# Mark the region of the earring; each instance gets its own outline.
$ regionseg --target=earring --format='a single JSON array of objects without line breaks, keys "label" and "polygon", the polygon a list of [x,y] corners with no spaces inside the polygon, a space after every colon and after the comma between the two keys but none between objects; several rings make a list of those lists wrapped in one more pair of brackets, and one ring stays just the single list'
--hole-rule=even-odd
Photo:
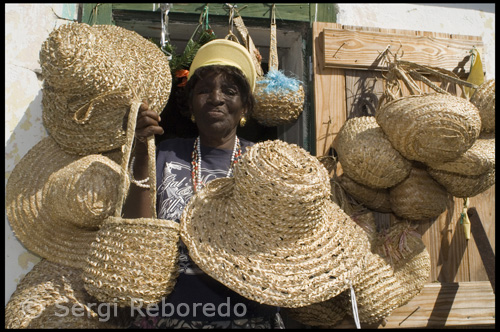
[{"label": "earring", "polygon": [[194,115],[192,114],[190,118],[193,123],[197,122],[195,120],[195,119]]},{"label": "earring", "polygon": [[241,118],[239,123],[241,127],[244,127],[247,121],[245,117],[243,117]]}]

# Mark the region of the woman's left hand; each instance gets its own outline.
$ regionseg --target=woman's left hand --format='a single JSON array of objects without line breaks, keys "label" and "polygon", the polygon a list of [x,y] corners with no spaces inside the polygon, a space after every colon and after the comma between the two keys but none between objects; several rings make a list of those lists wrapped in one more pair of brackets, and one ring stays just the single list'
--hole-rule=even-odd
[{"label": "woman's left hand", "polygon": [[163,128],[158,124],[161,120],[159,114],[154,111],[150,110],[147,101],[143,101],[139,109],[136,126],[135,135],[139,140],[145,141],[148,136],[155,135],[162,135],[164,132]]}]

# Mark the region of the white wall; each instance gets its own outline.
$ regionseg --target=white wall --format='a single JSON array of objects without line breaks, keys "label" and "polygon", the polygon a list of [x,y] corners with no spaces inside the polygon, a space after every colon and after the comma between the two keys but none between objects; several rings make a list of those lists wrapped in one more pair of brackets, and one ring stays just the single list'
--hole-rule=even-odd
[{"label": "white wall", "polygon": [[[33,70],[41,68],[38,62],[41,45],[55,27],[68,22],[57,18],[56,14],[60,17],[72,19],[77,19],[77,4],[5,4],[5,185],[14,167],[30,148],[40,141],[47,133],[42,124],[41,113],[41,83]],[[41,259],[25,249],[16,239],[5,214],[5,303],[7,303],[15,289],[18,281]]]},{"label": "white wall", "polygon": [[475,4],[443,4],[439,7],[438,4],[427,5],[417,4],[345,4],[338,4],[337,24],[394,29],[399,29],[425,31],[474,36],[481,36],[484,44],[484,53],[480,54],[486,73],[485,79],[495,78],[495,13],[491,12],[491,6],[483,7],[478,4],[477,8],[488,8],[490,11],[475,10],[456,8],[450,6],[464,7],[463,5],[473,8]]},{"label": "white wall", "polygon": [[[47,135],[41,121],[41,84],[33,70],[39,69],[38,54],[42,43],[53,29],[67,21],[58,19],[56,15],[69,19],[77,19],[77,4],[5,4],[5,148],[5,185],[14,167],[30,148]],[[338,4],[339,11],[337,20],[340,24],[426,31],[482,36],[485,46],[485,51],[482,57],[487,73],[487,78],[494,78],[495,60],[495,13],[481,11],[408,4]],[[19,280],[41,259],[26,250],[16,239],[5,215],[5,304],[9,300]]]}]

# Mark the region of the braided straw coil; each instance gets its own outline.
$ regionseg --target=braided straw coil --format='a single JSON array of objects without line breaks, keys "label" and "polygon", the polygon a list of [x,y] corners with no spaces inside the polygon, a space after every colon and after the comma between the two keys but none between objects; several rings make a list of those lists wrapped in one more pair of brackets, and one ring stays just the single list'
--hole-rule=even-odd
[{"label": "braided straw coil", "polygon": [[339,178],[340,184],[348,194],[352,196],[355,200],[362,204],[371,210],[383,213],[388,213],[392,212],[389,194],[389,189],[385,188],[379,189],[369,187],[358,183],[351,179],[344,173]]},{"label": "braided straw coil", "polygon": [[490,133],[495,133],[495,79],[490,79],[482,84],[471,97],[470,101],[478,108],[482,123],[481,132]]},{"label": "braided straw coil", "polygon": [[135,32],[114,25],[98,25],[90,26],[84,23],[64,24],[53,31],[42,45],[39,57],[44,81],[42,102],[43,106],[42,118],[44,125],[50,134],[65,151],[81,155],[106,151],[118,148],[125,143],[126,120],[132,99],[147,100],[151,110],[161,113],[169,97],[171,86],[171,76],[167,57],[158,47]]},{"label": "braided straw coil", "polygon": [[[88,250],[96,235],[96,228],[115,204],[118,197],[116,192],[120,174],[112,160],[102,155],[91,155],[83,158],[64,152],[50,136],[44,138],[29,150],[16,165],[9,177],[6,187],[6,213],[14,234],[28,250],[50,261],[78,268],[83,267]],[[71,182],[78,179],[83,180],[75,183],[75,187],[65,186],[64,181]],[[115,150],[111,154],[116,155]]]},{"label": "braided straw coil", "polygon": [[411,169],[411,162],[407,160],[393,147],[380,127],[373,116],[363,116],[348,119],[341,128],[336,138],[336,150],[344,173],[350,178],[358,183],[374,188],[387,188],[395,185],[405,179],[408,175]]},{"label": "braided straw coil", "polygon": [[15,291],[11,296],[5,308],[5,329],[99,329],[122,328],[128,325],[126,315],[111,306],[96,303],[85,291],[81,277],[81,270],[51,262],[46,260],[42,260],[34,266],[32,270],[19,282]]},{"label": "braided straw coil", "polygon": [[427,164],[451,161],[459,157],[473,145],[479,135],[481,127],[481,121],[478,109],[470,102],[465,99],[445,94],[434,93],[422,95],[414,95],[396,99],[384,105],[376,111],[376,120],[392,144],[405,158],[422,162]]},{"label": "braided straw coil", "polygon": [[417,167],[413,167],[410,173],[410,176],[399,184],[389,189],[390,200],[392,209],[394,214],[402,218],[417,221],[422,221],[435,218],[445,211],[447,207],[448,198],[448,194],[444,187],[434,180],[425,169]]},{"label": "braided straw coil", "polygon": [[473,197],[487,190],[495,184],[495,168],[492,169],[482,174],[474,176],[470,176],[439,170],[435,170],[429,167],[427,170],[431,177],[445,188],[450,195],[461,198]]},{"label": "braided straw coil", "polygon": [[428,166],[435,170],[439,170],[452,173],[456,173],[467,176],[477,176],[486,173],[495,167],[495,141],[494,134],[486,134],[482,133],[478,138],[471,148],[467,150],[464,154],[455,160],[439,164],[432,164]]},{"label": "braided straw coil", "polygon": [[330,198],[329,174],[319,161],[297,145],[276,140],[260,142],[249,148],[240,161],[235,166],[233,178],[216,179],[210,182],[189,201],[181,218],[181,237],[196,264],[209,275],[237,293],[257,302],[277,306],[294,308],[328,300],[346,290],[354,276],[360,273],[360,260],[368,250],[368,240],[362,230]]}]

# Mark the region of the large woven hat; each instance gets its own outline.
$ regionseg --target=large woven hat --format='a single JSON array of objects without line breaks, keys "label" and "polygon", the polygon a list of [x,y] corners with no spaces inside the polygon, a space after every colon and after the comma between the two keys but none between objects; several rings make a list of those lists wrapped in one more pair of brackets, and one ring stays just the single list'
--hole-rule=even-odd
[{"label": "large woven hat", "polygon": [[335,148],[344,173],[350,178],[358,183],[374,188],[387,188],[395,185],[405,179],[409,174],[411,167],[411,162],[405,159],[391,144],[374,117],[368,116],[350,118],[346,121],[340,130],[335,141]]},{"label": "large woven hat", "polygon": [[123,328],[128,325],[127,315],[112,306],[106,306],[97,302],[88,295],[83,287],[83,282],[81,278],[81,270],[48,261],[42,260],[34,266],[32,270],[19,282],[15,291],[11,296],[5,308],[5,329],[100,329]]},{"label": "large woven hat", "polygon": [[447,191],[450,194],[456,197],[462,198],[473,197],[487,190],[495,184],[495,168],[492,169],[482,174],[474,176],[470,176],[439,170],[435,170],[428,167],[427,171],[433,179],[443,186]]},{"label": "large woven hat", "polygon": [[26,248],[36,254],[51,261],[78,268],[82,267],[91,243],[94,239],[100,222],[110,214],[118,198],[117,187],[120,180],[120,169],[118,164],[103,155],[92,155],[81,157],[64,152],[51,137],[46,137],[29,150],[12,171],[6,186],[6,211],[8,219],[15,235]]},{"label": "large woven hat", "polygon": [[261,303],[285,307],[298,307],[327,300],[347,289],[351,280],[360,273],[360,260],[370,248],[365,233],[330,198],[330,187],[328,173],[318,160],[300,147],[278,140],[257,143],[249,149],[235,166],[234,177],[213,180],[190,200],[181,217],[181,237],[195,263],[209,275],[231,289],[248,298]]},{"label": "large woven hat", "polygon": [[478,109],[470,102],[463,98],[441,93],[407,96],[392,101],[379,108],[376,113],[376,120],[392,144],[405,158],[426,163],[440,163],[456,159],[471,147],[479,135],[481,127],[481,121]]},{"label": "large woven hat", "polygon": [[171,87],[171,76],[168,59],[158,46],[134,32],[114,25],[98,25],[90,26],[84,23],[74,23],[61,26],[54,30],[43,44],[39,56],[44,82],[42,103],[43,107],[42,119],[46,128],[50,134],[65,151],[82,155],[112,150],[120,147],[125,141],[126,120],[132,99],[147,100],[151,110],[161,113],[168,100]]},{"label": "large woven hat", "polygon": [[495,79],[491,79],[481,84],[481,85],[472,96],[470,101],[478,108],[481,119],[482,124],[481,131],[487,133],[495,133]]},{"label": "large woven hat", "polygon": [[452,173],[456,173],[467,176],[477,176],[486,173],[495,167],[495,141],[494,134],[481,134],[471,148],[458,158],[451,161],[439,164],[432,164],[428,166],[433,169]]},{"label": "large woven hat", "polygon": [[411,171],[409,177],[397,185],[389,189],[391,207],[394,214],[402,218],[417,221],[422,221],[438,217],[442,213],[446,210],[449,198],[446,189],[433,179],[424,168],[414,166]]}]

